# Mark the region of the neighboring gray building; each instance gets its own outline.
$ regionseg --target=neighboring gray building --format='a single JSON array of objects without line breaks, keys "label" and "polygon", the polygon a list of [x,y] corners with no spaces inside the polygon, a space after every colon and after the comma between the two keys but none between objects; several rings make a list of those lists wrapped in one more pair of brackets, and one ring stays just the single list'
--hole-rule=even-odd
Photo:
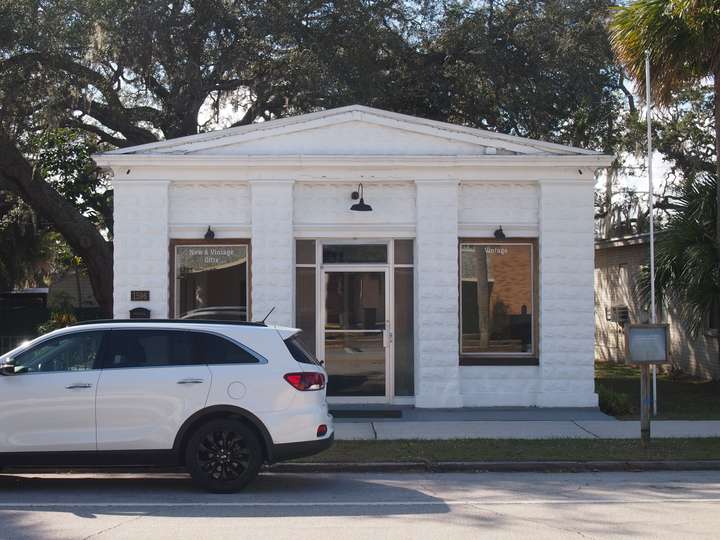
[{"label": "neighboring gray building", "polygon": [[[641,267],[649,264],[649,239],[647,234],[607,240],[597,240],[595,246],[595,358],[602,361],[625,362],[625,346],[623,328],[624,321],[632,323],[649,323],[649,312],[643,309],[635,291],[636,279]],[[718,354],[718,333],[717,322],[709,319],[701,335],[694,337],[687,331],[673,306],[659,305],[657,321],[669,323],[670,337],[670,353],[672,364],[697,377],[720,379],[720,358]]]}]

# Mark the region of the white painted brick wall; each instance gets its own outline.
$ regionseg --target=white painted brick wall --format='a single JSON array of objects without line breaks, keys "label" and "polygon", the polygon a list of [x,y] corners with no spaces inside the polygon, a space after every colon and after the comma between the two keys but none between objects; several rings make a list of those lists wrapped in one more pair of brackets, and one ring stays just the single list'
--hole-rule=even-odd
[{"label": "white painted brick wall", "polygon": [[219,223],[241,225],[247,225],[251,224],[250,203],[250,190],[248,184],[239,182],[229,183],[194,183],[176,182],[170,185],[169,194],[169,220],[170,226],[184,224],[214,225]]},{"label": "white painted brick wall", "polygon": [[537,402],[537,396],[540,386],[540,369],[535,366],[462,366],[460,370],[463,407],[513,406],[535,406]]},{"label": "white painted brick wall", "polygon": [[353,212],[348,210],[354,202],[351,198],[351,193],[357,189],[358,184],[354,182],[307,183],[297,182],[295,186],[294,221],[298,226],[319,224],[340,225],[387,224],[413,224],[415,220],[415,196],[413,183],[381,183],[367,182],[363,184],[365,202],[373,207],[373,212]]},{"label": "white painted brick wall", "polygon": [[[114,212],[115,218],[114,240],[114,318],[128,318],[130,308],[141,307],[150,309],[152,318],[167,318],[168,304],[169,254],[168,247],[168,181],[140,181],[114,182]],[[150,290],[150,302],[130,302],[130,290]]]},{"label": "white painted brick wall", "polygon": [[417,296],[416,309],[416,352],[415,356],[416,384],[416,407],[460,407],[462,403],[459,375],[458,334],[459,330],[458,307],[458,184],[445,182],[417,182],[416,187],[417,224],[416,255]]},{"label": "white painted brick wall", "polygon": [[263,318],[274,306],[275,310],[268,321],[273,324],[292,325],[294,256],[293,235],[293,181],[252,181],[250,185],[252,226],[251,267],[251,303],[252,319]]},{"label": "white painted brick wall", "polygon": [[597,396],[594,392],[594,358],[593,239],[593,184],[589,182],[541,183],[540,190],[540,369],[540,390],[537,406],[597,406]]},{"label": "white painted brick wall", "polygon": [[512,234],[513,225],[537,226],[538,220],[538,186],[530,184],[495,183],[463,183],[460,189],[460,199],[459,216],[460,226],[468,226],[489,224],[493,226],[502,225],[507,233]]}]

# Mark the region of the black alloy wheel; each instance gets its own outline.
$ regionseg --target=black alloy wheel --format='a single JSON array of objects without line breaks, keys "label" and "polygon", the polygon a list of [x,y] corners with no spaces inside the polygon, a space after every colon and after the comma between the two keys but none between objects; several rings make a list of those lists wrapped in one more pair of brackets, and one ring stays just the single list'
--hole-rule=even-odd
[{"label": "black alloy wheel", "polygon": [[192,435],[187,446],[186,455],[186,466],[195,483],[209,491],[225,493],[240,490],[257,475],[263,460],[262,448],[254,431],[241,421],[230,419],[219,419],[200,426]]}]

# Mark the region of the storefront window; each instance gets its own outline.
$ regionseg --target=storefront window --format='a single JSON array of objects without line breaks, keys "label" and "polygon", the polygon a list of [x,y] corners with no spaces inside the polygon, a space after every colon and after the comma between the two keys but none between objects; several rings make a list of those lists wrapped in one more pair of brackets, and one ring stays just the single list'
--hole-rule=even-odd
[{"label": "storefront window", "polygon": [[460,293],[461,315],[461,354],[468,355],[478,354],[509,355],[533,355],[535,345],[534,340],[534,256],[532,243],[506,242],[461,242],[460,254],[461,289]]},{"label": "storefront window", "polygon": [[185,318],[248,321],[248,244],[208,244],[206,245],[176,245],[174,255],[175,291],[174,300],[176,317]]}]

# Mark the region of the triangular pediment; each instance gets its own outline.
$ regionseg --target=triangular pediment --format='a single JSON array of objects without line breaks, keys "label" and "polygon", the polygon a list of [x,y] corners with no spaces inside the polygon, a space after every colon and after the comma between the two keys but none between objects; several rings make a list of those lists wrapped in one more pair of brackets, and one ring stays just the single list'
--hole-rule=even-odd
[{"label": "triangular pediment", "polygon": [[370,155],[426,156],[535,155],[570,155],[595,154],[595,152],[444,123],[356,105],[261,123],[116,150],[106,155],[120,155],[256,156],[289,155],[335,156]]}]

